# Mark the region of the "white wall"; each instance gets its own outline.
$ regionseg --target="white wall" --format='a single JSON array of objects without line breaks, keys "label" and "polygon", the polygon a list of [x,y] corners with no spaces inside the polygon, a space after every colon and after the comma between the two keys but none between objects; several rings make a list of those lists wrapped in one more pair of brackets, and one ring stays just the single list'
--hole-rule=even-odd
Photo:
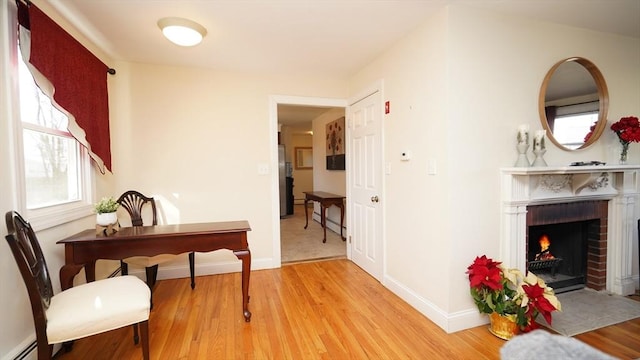
[{"label": "white wall", "polygon": [[[326,139],[326,124],[345,116],[345,110],[342,108],[334,108],[314,119],[312,123],[313,132],[314,166],[313,179],[314,177],[314,191],[322,191],[344,196],[346,196],[346,172],[341,170],[326,170],[326,163],[327,150]],[[327,209],[327,226],[339,234],[340,215],[340,211],[337,207],[333,206]],[[320,208],[319,204],[314,203],[314,217],[319,221]],[[347,221],[346,206],[345,207],[345,216],[343,224],[346,228]]]},{"label": "white wall", "polygon": [[[12,3],[11,11],[6,3],[2,2],[0,8],[0,71],[3,75],[0,80],[0,167],[5,170],[0,173],[0,188],[2,192],[0,199],[0,212],[3,216],[7,211],[14,209],[17,202],[15,198],[16,188],[14,181],[15,171],[13,152],[14,141],[12,136],[13,130],[13,124],[8,120],[12,118],[14,109],[12,100],[7,96],[16,81],[9,70],[11,66],[11,54],[15,55],[16,51],[8,27],[15,15],[15,7]],[[6,296],[0,296],[0,322],[7,325],[0,327],[0,358],[4,358],[8,352],[19,344],[28,341],[26,338],[34,334],[28,297],[17,267],[8,246],[4,240],[6,229],[3,219],[0,226],[2,237],[0,248],[0,290]],[[8,289],[19,289],[20,291],[12,291]]]},{"label": "white wall", "polygon": [[[532,130],[541,129],[537,108],[538,95],[543,78],[550,67],[563,58],[581,56],[591,60],[602,72],[609,88],[610,102],[609,118],[611,123],[626,115],[640,115],[640,40],[512,17],[459,6],[450,6],[432,18],[351,79],[350,89],[354,92],[377,79],[384,79],[385,99],[391,102],[391,113],[385,116],[385,153],[392,170],[386,181],[386,209],[386,269],[385,284],[446,330],[454,331],[484,322],[468,294],[468,281],[464,272],[475,256],[484,254],[496,258],[499,254],[500,219],[500,168],[513,166],[516,159],[515,134],[519,124],[529,124]],[[549,146],[545,158],[550,166],[585,160],[613,161],[617,140],[608,129],[597,143],[585,150],[568,152]],[[630,163],[640,164],[640,144],[632,144]],[[413,159],[402,163],[398,156],[402,149],[413,150]],[[426,174],[429,161],[436,163],[437,174]]]},{"label": "white wall", "polygon": [[[271,267],[274,254],[273,237],[277,216],[273,214],[272,184],[277,180],[276,125],[269,122],[269,97],[275,94],[316,95],[328,98],[344,98],[346,91],[346,82],[330,79],[276,78],[247,74],[227,73],[204,69],[163,66],[133,63],[119,63],[114,92],[120,96],[116,105],[112,107],[112,134],[114,173],[118,192],[133,188],[160,199],[165,223],[216,221],[247,219],[252,227],[249,239],[252,252],[253,268]],[[239,261],[229,252],[220,252],[195,255],[199,275],[239,268]],[[170,276],[187,276],[186,259],[174,261],[175,269],[160,269],[159,278]],[[270,175],[258,175],[259,164],[270,164]]]}]

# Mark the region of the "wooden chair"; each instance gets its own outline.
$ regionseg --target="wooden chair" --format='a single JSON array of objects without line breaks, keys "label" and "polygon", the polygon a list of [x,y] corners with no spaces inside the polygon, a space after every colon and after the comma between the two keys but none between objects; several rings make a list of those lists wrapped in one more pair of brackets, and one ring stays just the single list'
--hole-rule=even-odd
[{"label": "wooden chair", "polygon": [[[144,208],[148,203],[151,207],[152,219],[152,225],[157,225],[157,210],[155,201],[153,197],[148,197],[137,191],[129,190],[122,194],[117,201],[130,215],[132,226],[144,226],[142,213]],[[121,271],[123,275],[128,275],[128,265],[130,264],[145,267],[147,283],[150,289],[153,289],[157,279],[158,265],[173,259],[178,255],[168,254],[162,254],[153,257],[137,256],[128,258],[121,261]],[[195,289],[195,278],[194,274],[195,254],[192,252],[188,254],[191,280],[191,288]]]},{"label": "wooden chair", "polygon": [[138,343],[138,326],[141,335],[143,358],[149,360],[149,347],[148,324],[151,292],[143,281],[133,276],[124,276],[104,279],[73,287],[54,295],[48,268],[40,246],[31,225],[16,212],[10,210],[5,216],[8,233],[5,237],[13,254],[25,284],[30,300],[36,333],[38,359],[52,359],[53,344],[64,343],[69,351],[71,341],[131,325],[134,331],[134,344]]}]

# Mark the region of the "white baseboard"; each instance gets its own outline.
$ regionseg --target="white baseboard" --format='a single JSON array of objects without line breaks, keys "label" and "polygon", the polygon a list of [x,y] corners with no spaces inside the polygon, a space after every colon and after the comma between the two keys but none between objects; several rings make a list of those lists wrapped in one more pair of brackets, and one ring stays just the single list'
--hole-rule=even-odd
[{"label": "white baseboard", "polygon": [[430,320],[443,329],[446,333],[451,333],[470,328],[483,325],[488,323],[488,317],[479,313],[477,309],[470,309],[453,313],[448,313],[426,299],[420,296],[393,278],[385,275],[383,281],[383,285],[413,307]]},{"label": "white baseboard", "polygon": [[[327,216],[326,221],[327,229],[329,229],[335,233],[340,235],[340,224],[336,222],[328,217]],[[321,217],[319,213],[313,212],[312,216],[312,220],[318,222],[319,225],[321,222]],[[346,223],[345,222],[343,229],[343,233],[342,231],[343,236],[346,236]]]},{"label": "white baseboard", "polygon": [[[198,261],[195,271],[196,271],[196,276],[201,276],[221,274],[237,272],[241,272],[241,268],[242,264],[240,260],[232,260],[223,262],[205,263]],[[157,280],[183,278],[190,278],[190,272],[188,263],[181,265],[175,265],[169,266],[165,265],[159,266]],[[260,270],[273,268],[271,259],[252,259],[251,270]],[[129,275],[133,275],[138,277],[144,281],[146,281],[146,275],[144,269],[138,268],[130,268]]]}]

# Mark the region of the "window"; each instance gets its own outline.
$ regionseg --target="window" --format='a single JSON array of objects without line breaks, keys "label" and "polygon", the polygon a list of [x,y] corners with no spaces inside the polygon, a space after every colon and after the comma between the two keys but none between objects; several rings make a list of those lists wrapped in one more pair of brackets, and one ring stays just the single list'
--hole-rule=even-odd
[{"label": "window", "polygon": [[37,86],[29,69],[18,53],[18,64],[20,116],[19,137],[18,161],[21,165],[20,174],[21,206],[32,222],[46,220],[37,227],[41,229],[90,214],[90,164],[87,152],[69,133],[67,116],[53,105],[49,97]]},{"label": "window", "polygon": [[591,126],[597,123],[599,114],[599,101],[589,101],[585,102],[578,102],[557,107],[555,119],[553,125],[553,135],[560,144],[570,149],[577,149],[585,143],[585,137],[591,130]]},{"label": "window", "polygon": [[553,131],[553,135],[560,144],[570,149],[576,149],[583,145],[585,141],[584,139],[586,134],[590,132],[590,127],[598,121],[598,112],[592,112],[590,113],[576,114],[556,117]]}]

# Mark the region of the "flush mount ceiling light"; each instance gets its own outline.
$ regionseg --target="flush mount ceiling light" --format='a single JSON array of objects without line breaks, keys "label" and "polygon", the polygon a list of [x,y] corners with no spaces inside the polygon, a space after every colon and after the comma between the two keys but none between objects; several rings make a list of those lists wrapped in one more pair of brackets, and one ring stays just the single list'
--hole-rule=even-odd
[{"label": "flush mount ceiling light", "polygon": [[164,36],[172,42],[181,46],[193,46],[199,44],[207,33],[206,29],[201,25],[193,21],[187,19],[174,17],[168,17],[159,20],[157,24],[162,31]]}]

